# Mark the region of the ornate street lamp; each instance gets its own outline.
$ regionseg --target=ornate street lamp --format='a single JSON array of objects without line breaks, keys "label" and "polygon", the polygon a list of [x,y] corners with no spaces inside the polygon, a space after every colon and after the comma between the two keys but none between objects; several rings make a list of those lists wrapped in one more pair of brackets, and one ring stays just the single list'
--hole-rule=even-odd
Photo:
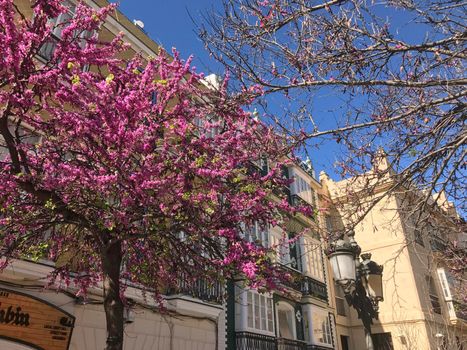
[{"label": "ornate street lamp", "polygon": [[383,267],[372,261],[370,253],[362,254],[360,259],[361,248],[354,239],[355,234],[353,230],[348,233],[348,241],[340,239],[331,244],[328,256],[333,272],[336,283],[343,287],[346,299],[349,305],[355,308],[359,317],[362,321],[365,331],[365,337],[368,350],[374,350],[371,334],[371,325],[374,319],[378,319],[378,303],[383,300],[383,296],[382,275]]},{"label": "ornate street lamp", "polygon": [[382,278],[383,266],[379,265],[371,260],[371,253],[366,253],[361,255],[362,261],[360,265],[362,275],[363,279],[366,283],[367,288],[366,289],[371,300],[375,301],[375,306],[376,308],[379,301],[383,301],[383,289]]}]

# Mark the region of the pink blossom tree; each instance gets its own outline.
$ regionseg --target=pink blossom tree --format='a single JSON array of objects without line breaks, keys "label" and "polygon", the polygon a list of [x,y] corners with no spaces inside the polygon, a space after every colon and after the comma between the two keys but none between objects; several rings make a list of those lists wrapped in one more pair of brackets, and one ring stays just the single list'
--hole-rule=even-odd
[{"label": "pink blossom tree", "polygon": [[[124,279],[138,285],[158,300],[168,288],[175,288],[181,275],[189,283],[201,277],[213,282],[240,273],[255,287],[272,288],[281,276],[271,265],[268,250],[242,240],[242,229],[258,222],[264,227],[271,225],[285,225],[284,219],[296,212],[278,192],[286,183],[281,174],[282,159],[290,151],[274,132],[256,120],[228,97],[225,84],[216,92],[201,84],[202,75],[196,73],[174,52],[172,58],[162,50],[154,57],[136,56],[127,62],[117,57],[127,47],[121,34],[110,42],[99,42],[97,34],[107,15],[115,9],[113,5],[96,11],[78,2],[73,19],[53,25],[51,20],[69,10],[57,0],[38,0],[30,3],[35,16],[27,19],[11,0],[0,0],[0,208],[0,239],[3,268],[13,259],[36,255],[60,263],[54,270],[51,283],[58,279],[79,285],[79,293],[85,293],[87,288],[102,283],[108,335],[106,350],[121,349],[123,343]],[[255,161],[269,159],[269,171],[262,174],[256,170]],[[45,46],[52,42],[54,47],[46,62],[40,58]],[[61,33],[60,41],[52,35],[58,27]]]}]

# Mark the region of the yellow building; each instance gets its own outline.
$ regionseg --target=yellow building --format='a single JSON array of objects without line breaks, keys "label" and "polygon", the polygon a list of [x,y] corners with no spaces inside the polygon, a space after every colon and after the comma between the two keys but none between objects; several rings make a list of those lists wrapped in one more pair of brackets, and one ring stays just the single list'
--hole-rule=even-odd
[{"label": "yellow building", "polygon": [[[366,209],[368,214],[355,226],[355,238],[362,249],[362,253],[372,253],[372,259],[384,266],[383,279],[384,301],[379,303],[379,320],[374,321],[372,329],[375,350],[458,350],[467,348],[467,318],[466,307],[461,302],[462,295],[456,295],[456,284],[464,282],[450,276],[443,257],[439,251],[444,248],[443,241],[452,240],[456,225],[460,222],[452,204],[446,201],[445,196],[441,195],[436,200],[430,200],[430,205],[420,211],[411,206],[418,195],[413,191],[398,191],[382,197],[394,183],[394,175],[386,158],[384,156],[378,166],[377,171],[385,173],[383,180],[376,183],[371,172],[366,174],[360,179],[355,178],[336,182],[332,180],[324,173],[320,173],[320,181],[323,187],[322,198],[329,208],[329,224],[328,229],[338,231],[350,226],[349,222],[353,220]],[[348,307],[341,287],[335,285],[333,290],[338,342],[341,350],[366,350],[362,321],[358,319],[355,311]],[[353,207],[349,199],[349,194],[358,196],[360,208]],[[465,243],[465,234],[459,233],[455,238]],[[375,203],[377,197],[382,198]]]}]

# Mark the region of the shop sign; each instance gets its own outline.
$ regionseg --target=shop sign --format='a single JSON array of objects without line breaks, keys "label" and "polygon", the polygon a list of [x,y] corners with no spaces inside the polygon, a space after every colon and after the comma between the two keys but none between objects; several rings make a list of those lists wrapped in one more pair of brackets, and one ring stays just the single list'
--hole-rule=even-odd
[{"label": "shop sign", "polygon": [[47,302],[23,293],[6,289],[0,288],[0,337],[15,342],[21,343],[32,347],[39,350],[67,350],[70,342],[75,319],[75,317],[70,314]]}]

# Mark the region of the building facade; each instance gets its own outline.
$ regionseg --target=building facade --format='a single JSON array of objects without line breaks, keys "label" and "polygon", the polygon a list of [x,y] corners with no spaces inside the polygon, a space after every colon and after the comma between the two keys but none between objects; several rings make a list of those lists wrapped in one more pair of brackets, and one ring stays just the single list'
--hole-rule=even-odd
[{"label": "building facade", "polygon": [[[456,294],[460,283],[465,283],[463,278],[451,276],[447,267],[446,257],[442,253],[448,240],[458,240],[461,244],[465,244],[465,234],[459,233],[458,227],[466,224],[458,217],[453,205],[441,194],[436,200],[430,200],[430,205],[422,210],[416,210],[412,196],[419,196],[415,191],[396,191],[378,201],[355,227],[355,238],[362,249],[362,253],[373,253],[372,259],[384,266],[383,281],[384,301],[379,303],[379,319],[374,321],[372,328],[375,350],[458,350],[467,348],[467,319],[466,308],[462,301],[466,296]],[[352,216],[348,204],[348,191],[361,195],[360,201],[369,203],[376,197],[391,188],[394,174],[391,170],[388,160],[384,158],[376,171],[385,172],[385,179],[368,193],[363,190],[363,182],[347,180],[336,182],[332,180],[324,173],[319,175],[328,203],[339,203],[334,212],[330,211],[332,230],[339,231],[345,227]],[[342,288],[334,285],[332,290],[336,313],[336,324],[339,350],[366,349],[363,325],[353,310],[346,305]]]},{"label": "building facade", "polygon": [[[298,215],[291,220],[286,233],[275,227],[262,227],[257,224],[245,229],[245,239],[265,247],[274,247],[276,251],[272,261],[293,278],[282,289],[265,293],[247,287],[241,279],[229,281],[226,286],[199,281],[188,287],[181,278],[177,290],[167,290],[163,302],[166,311],[160,313],[159,306],[137,288],[129,284],[125,295],[129,306],[126,310],[125,349],[210,350],[350,350],[365,349],[363,326],[352,309],[347,306],[342,288],[332,283],[332,277],[324,251],[323,239],[327,233],[345,228],[349,208],[333,206],[333,202],[346,202],[348,181],[335,182],[323,173],[317,181],[309,163],[290,165],[285,173],[292,181],[286,191],[291,205],[309,205],[314,211],[313,217]],[[458,350],[466,347],[466,308],[456,290],[456,279],[451,276],[441,254],[444,242],[452,238],[432,226],[432,232],[423,232],[401,213],[402,198],[392,195],[376,204],[365,218],[355,227],[356,239],[364,251],[373,253],[375,260],[384,265],[384,302],[380,303],[380,316],[373,326],[374,350]],[[91,289],[85,297],[78,298],[72,288],[47,288],[47,275],[54,269],[51,261],[16,260],[0,274],[0,349],[11,350],[40,349],[49,350],[95,350],[104,348],[106,336],[105,316],[102,304],[102,289]],[[108,41],[122,31],[131,48],[121,55],[130,59],[137,52],[147,56],[156,54],[160,48],[148,36],[117,10],[99,31],[100,40]],[[453,222],[453,208],[445,203],[428,215],[449,225]],[[45,62],[53,52],[61,31],[57,29],[51,42],[47,43],[39,53],[38,59]],[[32,16],[29,0],[17,0],[16,5],[27,16]],[[88,5],[97,8],[109,4],[104,0],[87,0]],[[67,2],[70,10],[68,16],[73,16],[73,1]],[[309,230],[302,236],[295,236],[305,228]],[[384,192],[387,187],[381,186],[377,191]],[[65,18],[56,18],[58,24]]]},{"label": "building facade", "polygon": [[[274,227],[265,229],[257,226],[249,229],[246,239],[266,247],[273,247],[277,250],[273,262],[292,276],[292,280],[283,286],[283,290],[263,293],[245,287],[241,279],[230,282],[227,306],[227,350],[252,350],[288,350],[335,349],[336,336],[334,312],[330,305],[327,260],[323,254],[322,243],[322,226],[324,221],[316,209],[314,218],[301,215],[294,217],[289,224],[287,234]],[[294,205],[308,205],[317,209],[318,193],[321,189],[321,185],[315,178],[312,168],[303,163],[288,167],[286,174],[292,181],[287,191],[290,203]],[[303,231],[304,227],[309,229],[307,233],[294,240],[295,233]],[[288,237],[290,242],[283,238]]]}]

